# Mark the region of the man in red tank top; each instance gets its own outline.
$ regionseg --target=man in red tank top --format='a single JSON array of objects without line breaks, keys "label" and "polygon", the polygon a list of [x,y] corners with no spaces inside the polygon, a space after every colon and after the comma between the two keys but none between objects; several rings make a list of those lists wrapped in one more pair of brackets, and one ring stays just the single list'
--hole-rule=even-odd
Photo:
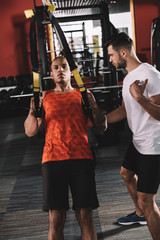
[{"label": "man in red tank top", "polygon": [[[97,208],[99,205],[96,192],[94,166],[92,155],[87,135],[87,116],[83,114],[81,93],[78,89],[74,89],[71,85],[71,72],[66,58],[62,57],[57,57],[53,62],[51,66],[51,75],[55,84],[55,88],[45,92],[43,98],[43,118],[36,118],[35,115],[34,98],[31,99],[30,110],[24,124],[26,134],[30,137],[35,135],[43,121],[45,129],[45,145],[43,150],[42,165],[43,187],[43,210],[49,212],[49,225],[48,240],[58,239],[62,240],[64,239],[63,230],[66,218],[66,212],[69,208],[68,191],[69,187],[72,194],[73,206],[72,206],[75,211],[76,217],[81,229],[82,235],[82,239],[92,240],[96,240],[97,236],[93,220],[92,209]],[[107,127],[107,122],[104,114],[100,111],[92,94],[88,91],[87,93],[89,102],[92,112],[95,126],[101,131],[105,131]]]}]

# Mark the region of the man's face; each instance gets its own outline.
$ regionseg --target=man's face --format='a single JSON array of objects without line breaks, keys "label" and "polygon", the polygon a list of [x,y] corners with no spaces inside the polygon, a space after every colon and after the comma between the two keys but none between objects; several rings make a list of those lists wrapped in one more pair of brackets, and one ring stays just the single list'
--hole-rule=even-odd
[{"label": "man's face", "polygon": [[70,68],[66,59],[64,58],[59,58],[54,61],[53,62],[51,66],[51,75],[56,85],[57,84],[64,84],[70,81],[71,75]]},{"label": "man's face", "polygon": [[113,49],[112,45],[108,46],[108,52],[109,60],[113,65],[114,67],[115,65],[116,69],[121,68],[126,68],[126,60],[119,54],[121,53],[119,53]]}]

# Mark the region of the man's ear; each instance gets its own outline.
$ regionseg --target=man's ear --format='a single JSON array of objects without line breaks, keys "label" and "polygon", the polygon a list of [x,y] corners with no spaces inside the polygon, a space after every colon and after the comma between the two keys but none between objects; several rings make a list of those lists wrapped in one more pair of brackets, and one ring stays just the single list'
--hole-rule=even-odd
[{"label": "man's ear", "polygon": [[120,52],[120,56],[125,58],[127,54],[127,53],[125,49],[121,49]]}]

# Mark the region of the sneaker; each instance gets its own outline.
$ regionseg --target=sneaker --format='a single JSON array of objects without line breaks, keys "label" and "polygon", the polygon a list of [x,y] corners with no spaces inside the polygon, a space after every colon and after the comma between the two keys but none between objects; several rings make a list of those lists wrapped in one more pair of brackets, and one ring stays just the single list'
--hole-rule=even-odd
[{"label": "sneaker", "polygon": [[124,225],[130,225],[138,223],[141,225],[147,225],[147,222],[144,216],[141,217],[136,214],[136,212],[134,212],[124,217],[119,218],[117,221],[119,224]]}]

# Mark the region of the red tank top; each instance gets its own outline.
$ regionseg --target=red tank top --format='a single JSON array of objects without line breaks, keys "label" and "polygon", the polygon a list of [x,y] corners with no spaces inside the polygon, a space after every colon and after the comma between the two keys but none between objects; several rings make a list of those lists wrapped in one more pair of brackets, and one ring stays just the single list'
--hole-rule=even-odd
[{"label": "red tank top", "polygon": [[45,145],[43,151],[42,163],[49,161],[57,161],[71,159],[93,159],[89,143],[88,144],[87,127],[87,117],[83,113],[81,102],[81,92],[77,89],[75,89],[70,92],[63,94],[55,93],[51,90],[46,92],[45,96],[43,100],[43,107],[45,111],[44,121],[45,129]]}]

